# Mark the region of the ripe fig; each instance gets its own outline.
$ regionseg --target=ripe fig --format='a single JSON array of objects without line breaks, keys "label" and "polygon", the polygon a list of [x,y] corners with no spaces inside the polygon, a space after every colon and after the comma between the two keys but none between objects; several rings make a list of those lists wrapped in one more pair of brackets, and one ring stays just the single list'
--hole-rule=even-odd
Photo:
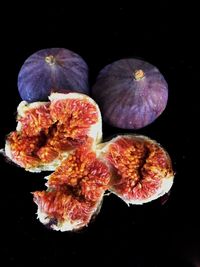
[{"label": "ripe fig", "polygon": [[55,230],[66,231],[76,230],[88,225],[91,219],[100,209],[104,193],[108,186],[111,177],[109,169],[105,162],[98,158],[95,153],[91,148],[92,147],[83,146],[78,148],[62,162],[60,166],[48,178],[47,187],[48,187],[47,191],[38,191],[34,192],[34,201],[38,206],[38,212],[37,212],[39,220],[44,224]]},{"label": "ripe fig", "polygon": [[54,170],[60,163],[64,159],[76,148],[83,145],[90,144],[92,149],[95,145],[101,141],[102,135],[102,128],[101,115],[97,105],[89,96],[79,93],[69,93],[65,94],[57,93],[52,93],[49,98],[50,102],[35,102],[30,104],[25,101],[21,102],[18,107],[18,122],[16,131],[10,133],[7,138],[5,148],[5,153],[7,157],[20,166],[29,171],[35,172],[39,172],[42,170]]},{"label": "ripe fig", "polygon": [[52,90],[59,92],[65,87],[68,91],[73,91],[83,93],[88,93],[88,67],[85,61],[77,54],[69,50],[62,48],[50,48],[38,51],[27,58],[20,70],[18,77],[18,87],[19,93],[22,99],[28,102],[42,101],[47,100]]},{"label": "ripe fig", "polygon": [[156,67],[144,61],[137,59],[122,59],[120,60],[108,65],[101,70],[92,89],[92,95],[93,97],[99,105],[102,115],[103,120],[109,124],[116,127],[126,129],[139,129],[153,122],[164,110],[166,106],[168,97],[168,86],[163,76]]},{"label": "ripe fig", "polygon": [[59,167],[50,176],[46,177],[47,181],[47,191],[38,191],[34,192],[34,200],[38,207],[38,219],[44,224],[55,230],[66,231],[76,230],[88,225],[91,219],[100,209],[105,190],[109,190],[115,194],[128,204],[142,204],[151,201],[160,197],[169,191],[173,183],[173,172],[170,158],[166,151],[156,142],[144,136],[138,135],[124,135],[114,138],[106,143],[102,143],[92,149],[87,144],[79,147],[63,161]]},{"label": "ripe fig", "polygon": [[124,200],[128,204],[142,204],[158,198],[169,191],[173,183],[174,174],[172,168],[171,160],[167,152],[155,141],[140,135],[121,135],[104,144],[100,144],[99,146],[102,156],[108,162],[113,173],[109,190]]}]

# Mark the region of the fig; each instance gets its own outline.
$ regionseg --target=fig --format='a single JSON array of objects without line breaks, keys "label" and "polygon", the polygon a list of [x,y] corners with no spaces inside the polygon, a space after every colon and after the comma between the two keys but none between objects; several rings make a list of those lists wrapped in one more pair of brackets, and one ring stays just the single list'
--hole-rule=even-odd
[{"label": "fig", "polygon": [[89,147],[86,145],[78,148],[62,162],[60,166],[49,176],[47,177],[47,191],[37,191],[33,193],[34,197],[34,201],[38,207],[38,219],[45,225],[55,230],[65,231],[78,230],[88,225],[94,215],[99,212],[103,198],[104,193],[108,186],[111,177],[109,168],[104,161],[98,158],[95,152]]},{"label": "fig", "polygon": [[65,88],[69,91],[74,91],[87,94],[88,92],[88,67],[85,61],[77,54],[69,50],[62,48],[50,48],[38,51],[26,59],[19,72],[18,79],[18,87],[19,93],[22,99],[28,102],[46,101],[52,90],[59,92]]},{"label": "fig", "polygon": [[97,78],[96,82],[92,88],[92,96],[99,105],[102,115],[103,120],[107,123],[115,127],[126,129],[139,129],[153,122],[164,110],[167,104],[168,96],[168,86],[163,76],[156,67],[147,62],[137,59],[133,59],[122,59],[108,65],[101,70]]},{"label": "fig", "polygon": [[160,197],[169,191],[173,183],[174,173],[173,173],[171,160],[167,152],[155,141],[145,136],[139,135],[121,135],[104,144],[100,144],[98,149],[100,149],[102,156],[108,163],[112,171],[112,178],[110,184],[109,190],[118,196],[128,204],[141,204],[149,202]]},{"label": "fig", "polygon": [[140,135],[120,135],[105,143],[99,144],[92,149],[90,145],[84,144],[72,152],[50,176],[46,177],[47,181],[47,191],[34,191],[34,201],[38,207],[38,219],[45,225],[55,230],[66,231],[76,230],[87,226],[90,222],[92,217],[98,213],[100,209],[105,191],[108,190],[115,194],[128,204],[141,204],[149,202],[160,197],[169,191],[173,183],[174,174],[172,168],[171,160],[167,152],[155,141],[147,137]]},{"label": "fig", "polygon": [[20,166],[31,172],[39,172],[42,170],[55,170],[62,160],[68,156],[76,148],[83,145],[90,144],[92,150],[97,143],[101,142],[102,134],[102,128],[101,115],[98,106],[89,96],[79,93],[68,93],[64,94],[60,93],[52,93],[49,98],[50,102],[39,102],[29,103],[23,100],[18,107],[17,126],[16,131],[12,132],[7,136],[5,148],[5,153],[7,157]]}]

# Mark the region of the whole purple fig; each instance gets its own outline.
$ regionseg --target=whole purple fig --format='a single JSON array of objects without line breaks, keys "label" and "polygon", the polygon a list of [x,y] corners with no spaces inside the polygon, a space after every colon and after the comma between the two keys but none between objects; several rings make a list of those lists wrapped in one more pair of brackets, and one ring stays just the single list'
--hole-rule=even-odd
[{"label": "whole purple fig", "polygon": [[166,106],[168,98],[168,86],[163,76],[156,67],[145,61],[137,59],[121,59],[104,67],[100,72],[98,76],[95,84],[92,89],[92,95],[100,107],[104,121],[113,126],[125,129],[139,129],[153,122],[164,110]]},{"label": "whole purple fig", "polygon": [[68,91],[74,91],[87,94],[89,90],[88,87],[88,67],[85,61],[77,54],[71,51],[64,48],[51,48],[38,51],[27,58],[22,67],[19,73],[18,78],[18,88],[21,98],[29,102],[39,101],[43,100],[47,100],[52,90],[58,92],[64,89]]}]

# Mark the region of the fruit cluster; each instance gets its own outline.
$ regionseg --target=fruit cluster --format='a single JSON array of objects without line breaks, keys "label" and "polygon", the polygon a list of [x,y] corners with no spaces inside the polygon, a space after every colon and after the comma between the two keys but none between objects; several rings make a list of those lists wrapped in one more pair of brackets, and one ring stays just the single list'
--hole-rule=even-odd
[{"label": "fruit cluster", "polygon": [[[157,142],[145,136],[132,134],[120,135],[106,142],[102,142],[102,126],[101,111],[104,120],[115,126],[128,129],[135,129],[140,128],[152,122],[164,110],[167,100],[167,85],[163,77],[155,67],[143,61],[134,59],[121,60],[105,67],[100,73],[93,88],[93,95],[100,105],[100,109],[95,101],[88,95],[87,66],[82,58],[69,50],[56,48],[42,50],[34,54],[26,60],[20,72],[18,85],[20,94],[23,100],[18,107],[17,128],[6,137],[5,154],[9,159],[28,171],[35,172],[46,170],[53,171],[47,178],[46,191],[37,191],[33,193],[34,201],[38,207],[37,215],[40,221],[52,229],[63,231],[76,230],[88,225],[92,217],[100,211],[105,191],[108,190],[118,196],[128,204],[142,204],[158,198],[169,191],[173,183],[174,176],[169,155]],[[123,91],[123,97],[119,98]]]}]

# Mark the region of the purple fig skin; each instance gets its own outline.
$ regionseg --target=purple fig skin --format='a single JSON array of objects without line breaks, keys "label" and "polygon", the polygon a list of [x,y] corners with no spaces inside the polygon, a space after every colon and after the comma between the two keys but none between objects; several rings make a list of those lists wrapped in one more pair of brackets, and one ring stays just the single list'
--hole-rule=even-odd
[{"label": "purple fig skin", "polygon": [[88,94],[89,90],[88,81],[88,67],[85,61],[77,54],[71,51],[64,48],[51,48],[38,51],[27,58],[20,70],[18,77],[18,87],[19,93],[22,99],[28,102],[43,101],[48,99],[48,97],[52,91],[57,92],[61,92],[59,91],[65,89],[68,91],[73,91]]},{"label": "purple fig skin", "polygon": [[144,127],[151,123],[163,112],[166,107],[168,98],[168,86],[163,76],[157,68],[149,63],[138,59],[121,59],[104,67],[100,72],[92,89],[92,96],[99,105],[104,121],[113,126],[124,129],[139,129]]}]

